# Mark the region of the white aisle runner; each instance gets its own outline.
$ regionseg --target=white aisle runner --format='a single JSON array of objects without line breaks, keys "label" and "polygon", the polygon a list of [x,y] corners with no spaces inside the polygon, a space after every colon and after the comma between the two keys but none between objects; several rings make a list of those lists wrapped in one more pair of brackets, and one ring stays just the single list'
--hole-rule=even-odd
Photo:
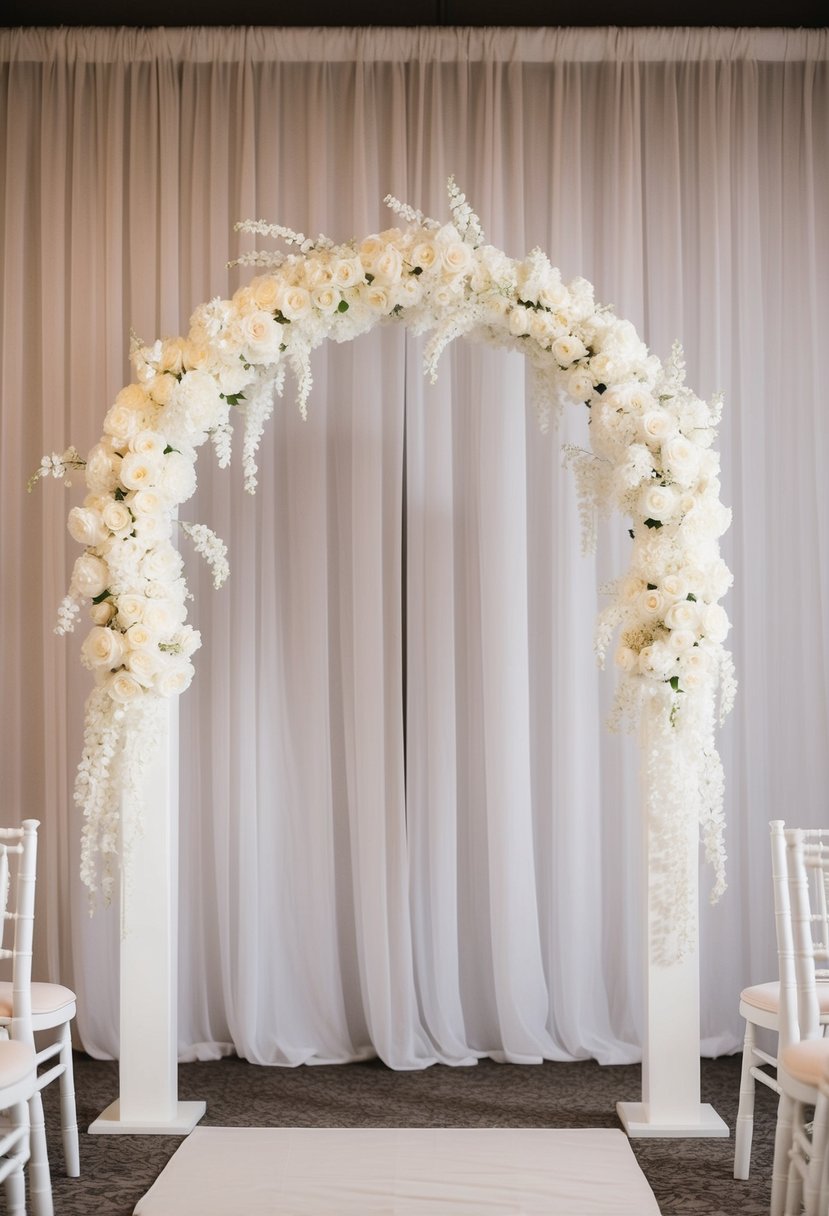
[{"label": "white aisle runner", "polygon": [[137,1203],[136,1216],[479,1216],[659,1216],[658,1205],[623,1132],[610,1129],[323,1129],[199,1127],[184,1141],[149,1192]]}]

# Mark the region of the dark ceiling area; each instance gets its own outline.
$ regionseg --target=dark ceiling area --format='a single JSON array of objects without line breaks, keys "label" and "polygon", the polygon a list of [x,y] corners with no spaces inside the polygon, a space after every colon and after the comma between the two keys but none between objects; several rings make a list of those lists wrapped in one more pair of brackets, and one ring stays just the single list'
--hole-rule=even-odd
[{"label": "dark ceiling area", "polygon": [[549,0],[409,0],[405,3],[382,3],[378,0],[351,0],[347,6],[339,0],[308,0],[303,4],[284,6],[269,0],[238,0],[233,6],[213,0],[125,0],[118,6],[107,0],[41,0],[5,0],[2,26],[127,26],[132,27],[181,26],[521,26],[525,27],[620,26],[824,27],[827,23],[826,0],[765,0],[761,3],[745,0],[645,0],[588,0],[578,8]]}]

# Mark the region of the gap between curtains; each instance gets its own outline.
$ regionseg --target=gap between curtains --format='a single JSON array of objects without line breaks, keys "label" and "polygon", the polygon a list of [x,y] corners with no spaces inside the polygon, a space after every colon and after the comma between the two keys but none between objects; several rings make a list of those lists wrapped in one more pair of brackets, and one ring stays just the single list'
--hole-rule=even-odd
[{"label": "gap between curtains", "polygon": [[[737,581],[728,603],[742,688],[734,721],[724,730],[731,886],[720,907],[702,910],[702,1040],[709,1054],[739,1045],[738,989],[775,974],[765,826],[770,818],[825,823],[829,568],[821,343],[829,317],[826,31],[438,30],[25,30],[0,32],[2,208],[2,675],[6,709],[1,758],[10,815],[37,814],[44,822],[38,919],[40,973],[78,988],[81,1043],[95,1055],[117,1054],[117,915],[88,916],[77,875],[79,826],[70,799],[87,678],[50,626],[76,552],[63,527],[71,497],[52,482],[26,498],[24,482],[44,451],[94,444],[107,406],[126,379],[129,326],[146,338],[184,332],[193,306],[247,279],[224,265],[244,247],[233,222],[257,216],[343,239],[391,225],[381,201],[388,191],[441,218],[446,176],[454,173],[481,216],[489,239],[516,257],[539,244],[568,278],[583,273],[663,358],[677,336],[685,343],[690,381],[702,394],[725,390],[723,494],[736,515],[724,549]],[[446,355],[437,386],[422,381],[419,344],[392,329],[316,354],[309,422],[301,422],[287,393],[265,435],[257,497],[245,496],[238,467],[221,473],[203,450],[198,496],[181,514],[207,523],[229,542],[233,576],[221,593],[188,557],[195,622],[205,634],[194,688],[182,703],[180,1046],[183,1059],[235,1051],[258,1063],[340,1062],[375,1053],[395,1069],[470,1063],[483,1054],[515,1062],[591,1057],[610,1063],[637,1059],[642,1032],[639,841],[635,747],[604,730],[614,677],[594,670],[591,629],[602,585],[625,568],[624,522],[605,527],[596,559],[580,557],[574,488],[560,467],[560,441],[586,442],[586,419],[574,409],[544,436],[525,402],[522,360],[469,344]]]}]

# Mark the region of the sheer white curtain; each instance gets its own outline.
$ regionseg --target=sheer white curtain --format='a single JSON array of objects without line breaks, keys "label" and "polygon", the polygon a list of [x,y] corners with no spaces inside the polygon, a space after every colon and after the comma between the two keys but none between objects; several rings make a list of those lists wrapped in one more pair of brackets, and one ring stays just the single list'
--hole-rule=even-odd
[{"label": "sheer white curtain", "polygon": [[[829,91],[826,31],[252,30],[0,32],[2,211],[2,644],[4,817],[35,813],[44,821],[38,918],[40,974],[77,986],[82,1044],[94,1054],[117,1054],[117,914],[89,916],[77,875],[79,822],[70,797],[87,679],[77,666],[78,640],[55,639],[50,627],[75,555],[63,518],[80,493],[49,483],[27,498],[24,482],[43,452],[96,441],[106,407],[126,379],[129,327],[146,337],[184,332],[193,306],[244,281],[225,265],[243,246],[232,223],[257,216],[343,239],[390,225],[380,200],[389,191],[434,215],[444,215],[444,179],[454,172],[481,216],[490,240],[516,256],[539,244],[568,277],[583,273],[663,358],[680,337],[697,391],[725,390],[724,493],[736,516],[724,548],[737,580],[728,602],[742,695],[724,735],[731,887],[717,909],[703,908],[703,1039],[708,1052],[737,1046],[739,986],[774,974],[765,824],[775,816],[806,824],[827,822],[829,644],[828,445],[822,349],[829,322]],[[195,558],[187,564],[205,643],[182,713],[180,1048],[187,1058],[235,1050],[260,1063],[343,1061],[374,1051],[395,1068],[470,1062],[483,1053],[514,1061],[592,1056],[605,1063],[636,1059],[640,1040],[639,839],[635,747],[603,728],[614,677],[595,671],[591,633],[601,585],[624,567],[627,538],[622,520],[604,529],[597,559],[579,556],[574,489],[560,467],[560,439],[584,442],[587,420],[575,409],[545,436],[526,404],[521,359],[468,345],[447,355],[436,387],[422,381],[418,344],[393,329],[316,354],[309,420],[303,424],[287,396],[265,434],[257,497],[243,494],[239,468],[220,473],[203,454],[197,498],[185,510],[230,542],[232,581],[217,594]]]}]

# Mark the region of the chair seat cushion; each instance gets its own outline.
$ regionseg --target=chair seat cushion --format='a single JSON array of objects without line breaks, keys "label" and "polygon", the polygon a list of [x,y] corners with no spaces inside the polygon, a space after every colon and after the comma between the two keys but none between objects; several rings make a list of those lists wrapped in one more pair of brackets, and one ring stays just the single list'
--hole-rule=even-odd
[{"label": "chair seat cushion", "polygon": [[784,1070],[798,1082],[817,1088],[829,1068],[829,1038],[816,1038],[797,1042],[784,1049],[780,1058]]},{"label": "chair seat cushion", "polygon": [[16,1085],[35,1071],[35,1059],[33,1049],[26,1044],[16,1041],[0,1041],[0,1087],[5,1088]]},{"label": "chair seat cushion", "polygon": [[[41,982],[33,982],[31,986],[32,1006],[32,1016],[54,1013],[66,1006],[73,1004],[76,999],[75,993],[63,985]],[[12,983],[8,981],[0,981],[0,1019],[10,1019],[12,1015]]]},{"label": "chair seat cushion", "polygon": [[[740,995],[740,1000],[761,1010],[771,1013],[777,1013],[779,1009],[779,983],[774,981],[745,988]],[[816,989],[821,1017],[829,1017],[829,982],[821,980],[816,983]]]}]

